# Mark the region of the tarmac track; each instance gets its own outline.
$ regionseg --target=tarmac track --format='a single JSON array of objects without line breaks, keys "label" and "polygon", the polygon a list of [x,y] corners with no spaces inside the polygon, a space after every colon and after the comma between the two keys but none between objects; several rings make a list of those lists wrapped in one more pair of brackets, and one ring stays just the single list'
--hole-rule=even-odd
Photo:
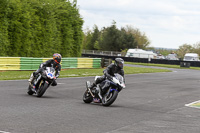
[{"label": "tarmac track", "polygon": [[199,100],[200,100],[200,71],[196,70],[178,69],[170,69],[174,72],[125,75],[126,81],[126,88],[120,92],[116,101],[109,107],[104,107],[99,104],[85,104],[82,100],[82,96],[85,90],[85,82],[89,79],[92,83],[94,77],[74,78],[66,78],[58,79],[58,86],[49,88],[42,98],[38,98],[34,96],[30,96],[26,94],[28,84],[27,80],[9,81],[0,81],[0,133],[200,133],[200,109],[187,107],[184,105]]}]

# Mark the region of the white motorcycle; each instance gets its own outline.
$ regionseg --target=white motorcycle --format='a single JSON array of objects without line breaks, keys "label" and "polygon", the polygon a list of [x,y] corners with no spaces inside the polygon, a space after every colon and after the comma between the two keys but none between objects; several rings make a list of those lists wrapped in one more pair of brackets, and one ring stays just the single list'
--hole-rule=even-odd
[{"label": "white motorcycle", "polygon": [[[90,81],[88,81],[86,82],[86,86],[87,90],[85,92],[83,96],[83,100],[85,103],[89,103],[93,102],[98,103],[102,103],[103,106],[109,106],[115,101],[117,97],[119,92],[123,89],[125,88],[124,78],[119,74],[115,74],[115,76],[111,79],[107,79],[102,82],[92,89],[92,90],[88,87],[90,87]],[[99,76],[96,76],[95,79],[96,80]]]},{"label": "white motorcycle", "polygon": [[28,92],[26,92],[30,95],[36,94],[37,97],[42,97],[43,95],[46,91],[48,87],[52,84],[55,79],[55,69],[52,67],[46,67],[40,74],[39,72],[30,84],[29,83]]}]

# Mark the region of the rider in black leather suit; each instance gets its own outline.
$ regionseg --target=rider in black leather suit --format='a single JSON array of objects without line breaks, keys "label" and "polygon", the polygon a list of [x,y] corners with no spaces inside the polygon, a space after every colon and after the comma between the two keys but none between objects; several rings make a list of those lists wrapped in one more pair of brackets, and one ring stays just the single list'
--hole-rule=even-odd
[{"label": "rider in black leather suit", "polygon": [[105,80],[107,76],[108,79],[112,79],[112,77],[113,77],[115,73],[117,73],[123,76],[124,78],[124,72],[123,68],[124,60],[121,58],[116,58],[114,64],[113,63],[111,64],[103,71],[104,75],[96,79],[96,80],[90,87],[90,89],[92,89],[98,84]]},{"label": "rider in black leather suit", "polygon": [[56,71],[54,83],[53,81],[52,86],[56,86],[57,84],[57,82],[55,80],[59,77],[61,69],[61,64],[60,66],[61,58],[62,58],[60,54],[56,53],[53,55],[53,59],[51,59],[45,62],[40,64],[39,69],[35,72],[33,72],[29,80],[27,80],[31,83],[33,79],[38,73],[42,72],[45,67],[53,67],[55,70]]}]

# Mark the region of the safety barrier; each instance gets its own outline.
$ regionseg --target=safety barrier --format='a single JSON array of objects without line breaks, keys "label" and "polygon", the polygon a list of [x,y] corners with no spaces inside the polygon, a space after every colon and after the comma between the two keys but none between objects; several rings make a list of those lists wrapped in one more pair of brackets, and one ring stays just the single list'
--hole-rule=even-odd
[{"label": "safety barrier", "polygon": [[[36,70],[38,69],[40,64],[52,58],[42,58],[24,57],[0,57],[0,70]],[[101,68],[101,58],[62,58],[62,59],[61,63],[62,69],[73,68]]]},{"label": "safety barrier", "polygon": [[[153,59],[149,60],[148,58],[141,58],[127,57],[123,57],[121,56],[120,58],[124,59],[124,61],[131,62],[147,63],[162,64],[178,65],[182,64],[181,63],[181,62],[190,63],[190,67],[200,67],[200,61],[189,61],[175,60],[159,59]],[[118,56],[112,56],[102,55],[86,54],[82,54],[82,57],[100,58],[110,59],[115,60],[113,59],[118,58],[120,57]]]}]

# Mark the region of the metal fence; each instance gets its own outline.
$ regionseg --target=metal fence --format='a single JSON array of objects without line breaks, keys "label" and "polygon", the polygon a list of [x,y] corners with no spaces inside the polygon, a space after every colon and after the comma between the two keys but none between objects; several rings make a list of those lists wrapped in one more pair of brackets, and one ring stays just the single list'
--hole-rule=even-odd
[{"label": "metal fence", "polygon": [[[146,63],[164,64],[179,65],[184,62],[185,63],[189,63],[190,65],[191,66],[196,67],[200,67],[200,61],[190,61],[174,60],[158,59],[150,59],[150,60],[147,58],[139,58],[129,57],[125,57],[121,56],[120,58],[124,59],[124,61],[131,62]],[[118,56],[113,56],[103,55],[87,54],[82,54],[83,57],[98,58],[102,58],[114,60],[116,58],[118,58]]]},{"label": "metal fence", "polygon": [[126,53],[124,52],[108,51],[104,51],[92,50],[82,50],[82,54],[89,54],[102,55],[115,56],[125,56]]}]

